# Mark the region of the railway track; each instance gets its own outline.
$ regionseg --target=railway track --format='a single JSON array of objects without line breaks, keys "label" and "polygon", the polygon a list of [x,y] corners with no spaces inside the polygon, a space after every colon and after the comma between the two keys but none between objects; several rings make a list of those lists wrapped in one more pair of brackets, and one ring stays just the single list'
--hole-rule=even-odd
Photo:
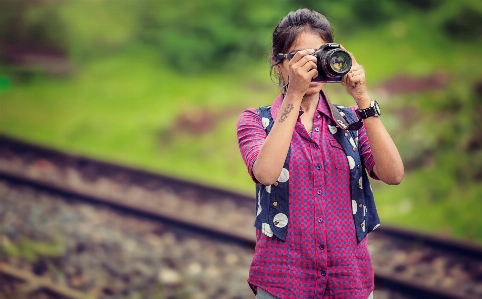
[{"label": "railway track", "polygon": [[0,263],[0,290],[0,298],[7,298],[16,299],[27,298],[60,299],[86,299],[90,298],[87,294],[77,291],[63,285],[53,282],[49,279],[44,277],[38,277],[29,271],[19,269],[5,263]]},{"label": "railway track", "polygon": [[[253,248],[255,243],[253,223],[254,199],[250,196],[161,175],[63,153],[23,142],[4,136],[0,136],[0,179],[31,185],[50,192],[59,192],[67,196],[74,196],[92,203],[98,203],[123,212],[137,215],[147,219],[163,221],[170,224],[235,243],[245,248]],[[374,263],[376,284],[378,289],[378,298],[395,298],[390,293],[398,292],[412,298],[482,298],[482,249],[477,246],[434,237],[390,227],[382,226],[370,238],[369,245]]]},{"label": "railway track", "polygon": [[[16,286],[18,277],[9,280],[3,298],[1,285],[6,282],[0,278],[0,299],[49,298],[79,298],[57,291],[68,289],[84,294],[84,298],[106,299],[115,298],[188,298],[192,299],[223,298],[243,299],[251,297],[251,292],[246,284],[247,275],[253,251],[251,246],[241,245],[231,238],[167,221],[162,218],[146,217],[138,212],[101,203],[95,203],[90,199],[19,180],[1,177],[0,184],[0,240],[5,247],[0,249],[0,260],[16,272],[21,271],[24,277],[32,277],[25,284],[33,285],[40,280],[52,283],[39,286],[37,290]],[[31,258],[35,248],[40,249],[35,258]],[[6,257],[5,252],[17,253]],[[11,270],[4,276],[11,277]],[[16,250],[7,249],[16,246]],[[11,294],[19,294],[16,298]]]}]

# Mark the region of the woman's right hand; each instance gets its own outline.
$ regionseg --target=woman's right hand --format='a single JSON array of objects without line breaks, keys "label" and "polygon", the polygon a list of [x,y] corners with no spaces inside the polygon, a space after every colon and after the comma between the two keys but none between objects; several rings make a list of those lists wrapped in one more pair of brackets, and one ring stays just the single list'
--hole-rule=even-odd
[{"label": "woman's right hand", "polygon": [[288,86],[287,93],[297,95],[303,97],[306,91],[309,87],[312,79],[318,76],[317,65],[317,58],[310,54],[313,54],[315,50],[313,49],[308,49],[306,50],[302,50],[297,52],[289,62],[289,67]]}]

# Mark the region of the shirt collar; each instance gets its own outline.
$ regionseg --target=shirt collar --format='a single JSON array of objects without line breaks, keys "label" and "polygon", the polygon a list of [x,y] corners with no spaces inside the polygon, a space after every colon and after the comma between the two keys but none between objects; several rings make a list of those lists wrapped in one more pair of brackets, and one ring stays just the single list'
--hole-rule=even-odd
[{"label": "shirt collar", "polygon": [[[323,91],[322,92],[321,90],[317,108],[315,114],[323,114],[327,117],[333,120],[335,119],[333,116],[330,103],[326,95]],[[281,93],[273,102],[271,106],[271,114],[274,120],[276,120],[276,118],[279,112],[282,102],[284,98],[284,94]],[[300,108],[300,112],[299,115],[300,117],[303,113],[303,112]]]}]

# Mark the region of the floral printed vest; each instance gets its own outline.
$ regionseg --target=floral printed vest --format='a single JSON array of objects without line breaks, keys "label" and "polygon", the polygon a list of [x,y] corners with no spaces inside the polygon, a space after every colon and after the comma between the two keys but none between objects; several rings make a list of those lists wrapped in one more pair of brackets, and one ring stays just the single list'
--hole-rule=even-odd
[{"label": "floral printed vest", "polygon": [[[350,170],[350,182],[352,207],[354,223],[358,242],[361,242],[367,234],[377,228],[380,223],[367,173],[360,155],[358,148],[355,152],[353,149],[358,143],[358,130],[345,130],[347,123],[351,124],[359,120],[350,108],[331,104],[332,115],[338,123],[337,126],[333,120],[329,126],[330,131],[342,147],[346,155]],[[267,186],[260,184],[256,184],[256,218],[254,226],[264,234],[270,237],[274,236],[285,242],[289,225],[289,164],[291,148],[288,151],[280,176],[275,184]],[[268,135],[271,130],[274,122],[271,113],[271,106],[264,106],[257,109],[261,118],[263,127]]]}]

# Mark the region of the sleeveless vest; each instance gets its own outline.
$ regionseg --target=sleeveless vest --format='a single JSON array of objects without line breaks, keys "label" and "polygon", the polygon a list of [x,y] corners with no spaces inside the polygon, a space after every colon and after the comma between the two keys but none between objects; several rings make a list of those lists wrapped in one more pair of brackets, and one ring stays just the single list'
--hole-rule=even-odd
[{"label": "sleeveless vest", "polygon": [[[350,171],[350,181],[351,197],[353,217],[358,242],[361,242],[367,234],[377,228],[380,224],[380,220],[377,212],[373,195],[366,170],[363,164],[359,150],[358,143],[358,130],[345,130],[347,122],[350,124],[358,121],[357,117],[350,108],[331,104],[332,115],[336,120],[338,125],[332,120],[329,126],[329,130],[342,147],[347,157],[347,161]],[[256,184],[256,214],[255,227],[268,237],[274,236],[285,242],[289,225],[289,165],[291,150],[291,146],[283,165],[283,168],[279,178],[273,185],[266,186],[261,184]],[[264,106],[257,109],[267,135],[271,131],[274,121],[271,115],[271,106]]]}]

